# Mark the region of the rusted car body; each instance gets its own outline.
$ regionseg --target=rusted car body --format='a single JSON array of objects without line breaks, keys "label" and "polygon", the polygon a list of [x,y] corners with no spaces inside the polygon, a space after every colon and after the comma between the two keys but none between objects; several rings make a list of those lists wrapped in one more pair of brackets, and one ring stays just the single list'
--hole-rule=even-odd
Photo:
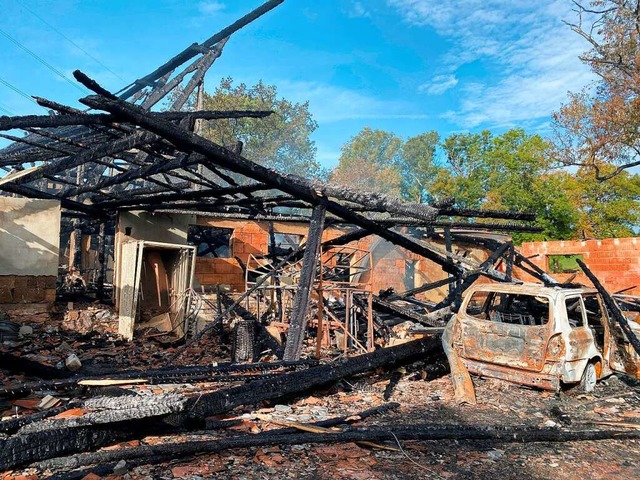
[{"label": "rusted car body", "polygon": [[557,390],[564,384],[580,384],[585,391],[591,391],[598,380],[618,370],[638,376],[638,357],[630,361],[630,350],[613,339],[611,329],[615,328],[608,318],[606,308],[595,289],[548,287],[536,284],[481,284],[472,287],[466,292],[458,313],[448,322],[445,349],[453,350],[470,372],[544,389]]}]

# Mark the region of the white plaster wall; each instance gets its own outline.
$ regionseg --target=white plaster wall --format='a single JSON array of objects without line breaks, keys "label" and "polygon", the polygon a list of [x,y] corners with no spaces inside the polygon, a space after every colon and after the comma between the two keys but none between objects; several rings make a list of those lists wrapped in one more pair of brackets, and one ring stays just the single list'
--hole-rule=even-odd
[{"label": "white plaster wall", "polygon": [[59,201],[53,200],[32,199],[4,197],[0,196],[0,275],[57,276],[60,235],[61,210]]}]

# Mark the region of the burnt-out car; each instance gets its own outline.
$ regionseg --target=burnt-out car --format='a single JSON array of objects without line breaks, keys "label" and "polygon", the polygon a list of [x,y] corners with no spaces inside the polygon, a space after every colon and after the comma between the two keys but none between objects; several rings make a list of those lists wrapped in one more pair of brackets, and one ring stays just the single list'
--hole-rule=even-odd
[{"label": "burnt-out car", "polygon": [[598,380],[617,370],[637,374],[637,361],[630,372],[627,349],[623,352],[627,359],[624,366],[619,354],[612,354],[618,347],[612,339],[606,309],[599,294],[594,289],[549,287],[536,284],[481,284],[473,286],[466,292],[458,312],[447,325],[448,332],[444,337],[450,344],[444,346],[453,350],[471,373],[507,380],[521,384],[558,391],[562,384],[579,384],[584,391],[592,391]]}]

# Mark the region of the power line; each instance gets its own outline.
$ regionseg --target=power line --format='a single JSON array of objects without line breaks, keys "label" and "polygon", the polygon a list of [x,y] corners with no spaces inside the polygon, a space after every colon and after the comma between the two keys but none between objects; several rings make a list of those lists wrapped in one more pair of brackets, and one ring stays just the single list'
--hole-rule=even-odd
[{"label": "power line", "polygon": [[85,95],[88,91],[79,86],[77,82],[75,82],[70,79],[65,75],[34,52],[12,37],[7,33],[0,28],[0,33],[30,55],[49,69],[65,80],[79,90]]},{"label": "power line", "polygon": [[10,115],[16,115],[15,112],[12,111],[6,108],[1,104],[0,105],[0,111],[2,111]]},{"label": "power line", "polygon": [[35,100],[34,98],[18,88],[14,86],[14,85],[0,77],[0,82],[20,95],[29,100],[33,102],[37,105],[40,106]]},{"label": "power line", "polygon": [[90,53],[88,52],[59,30],[44,19],[21,2],[19,0],[15,0],[19,5],[38,19],[78,49],[93,60],[104,68],[113,75],[124,82],[127,81],[108,67],[102,62]]}]

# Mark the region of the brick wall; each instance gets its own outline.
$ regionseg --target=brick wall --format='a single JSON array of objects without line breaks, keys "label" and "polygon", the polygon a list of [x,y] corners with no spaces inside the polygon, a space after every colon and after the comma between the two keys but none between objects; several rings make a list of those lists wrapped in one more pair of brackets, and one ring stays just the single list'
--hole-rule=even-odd
[{"label": "brick wall", "polygon": [[[245,280],[243,271],[236,257],[246,264],[251,254],[257,255],[268,253],[269,235],[269,222],[218,219],[207,217],[198,217],[196,221],[198,225],[213,226],[233,229],[231,240],[231,258],[210,258],[198,257],[196,261],[195,279],[201,286],[226,285],[233,291],[240,292],[244,291]],[[373,269],[370,275],[362,275],[360,282],[371,282],[373,292],[377,293],[390,287],[399,292],[448,277],[440,266],[376,236],[370,236],[355,242],[351,242],[348,246],[372,252]],[[274,222],[273,227],[275,232],[307,236],[308,224],[301,222]],[[477,262],[483,262],[487,257],[487,252],[482,249],[466,246],[454,245],[453,251]],[[444,286],[417,296],[422,299],[436,302],[442,300],[448,292],[448,286]],[[337,227],[324,230],[323,241],[340,236],[345,232]],[[444,251],[444,244],[437,243],[438,247]]]},{"label": "brick wall", "polygon": [[[529,242],[521,244],[520,251],[526,257],[559,280],[568,280],[573,274],[553,274],[549,272],[548,255],[566,255],[581,254],[584,261],[587,265],[609,291],[614,292],[632,287],[634,288],[624,293],[635,295],[640,295],[640,238],[636,237],[629,238],[613,238],[598,240],[568,241]],[[580,272],[573,281],[589,285],[590,283],[586,276]],[[523,279],[532,280],[529,276],[523,275]]]},{"label": "brick wall", "polygon": [[[269,237],[269,222],[265,222],[245,220],[219,220],[206,217],[198,217],[196,221],[197,225],[212,226],[234,229],[231,238],[231,258],[212,258],[200,257],[196,258],[195,277],[196,281],[202,286],[219,285],[226,285],[233,291],[244,291],[245,281],[243,271],[236,257],[246,265],[251,255],[260,255],[268,253]],[[306,236],[309,224],[289,222],[274,222],[273,228],[276,233],[286,233]],[[326,229],[323,235],[323,241],[340,236],[343,232],[338,229]]]}]

